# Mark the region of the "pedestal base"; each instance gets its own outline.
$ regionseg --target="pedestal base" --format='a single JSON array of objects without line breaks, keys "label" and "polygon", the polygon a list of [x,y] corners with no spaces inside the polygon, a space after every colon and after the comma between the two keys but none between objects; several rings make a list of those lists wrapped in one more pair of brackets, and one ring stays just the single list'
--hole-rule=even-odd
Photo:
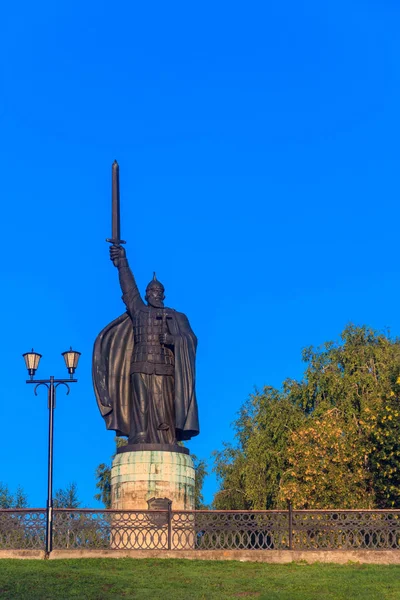
[{"label": "pedestal base", "polygon": [[116,455],[112,463],[111,478],[111,508],[121,510],[145,510],[149,508],[147,501],[153,498],[168,498],[172,503],[172,510],[194,510],[194,496],[195,474],[192,458],[187,454],[179,452],[172,452],[153,450],[140,450],[132,452],[123,452]]},{"label": "pedestal base", "polygon": [[[183,527],[180,519],[174,517],[169,525],[167,513],[140,513],[164,504],[167,509],[167,499],[171,502],[172,511],[194,510],[195,473],[192,458],[187,454],[180,451],[152,450],[138,450],[136,451],[125,451],[116,455],[113,461],[111,472],[111,508],[120,511],[138,511],[139,514],[126,516],[116,515],[112,531],[112,547],[117,548],[135,549],[140,548],[152,549],[157,548],[193,548],[194,538],[188,522]],[[154,500],[149,507],[148,500]]]}]

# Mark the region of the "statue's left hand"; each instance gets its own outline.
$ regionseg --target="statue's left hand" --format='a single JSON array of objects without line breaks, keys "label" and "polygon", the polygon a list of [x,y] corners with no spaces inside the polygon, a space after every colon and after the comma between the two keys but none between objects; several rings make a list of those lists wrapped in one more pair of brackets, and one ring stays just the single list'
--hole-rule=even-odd
[{"label": "statue's left hand", "polygon": [[162,333],[164,334],[160,334],[160,343],[166,345],[172,345],[174,344],[174,340],[173,336],[167,333]]}]

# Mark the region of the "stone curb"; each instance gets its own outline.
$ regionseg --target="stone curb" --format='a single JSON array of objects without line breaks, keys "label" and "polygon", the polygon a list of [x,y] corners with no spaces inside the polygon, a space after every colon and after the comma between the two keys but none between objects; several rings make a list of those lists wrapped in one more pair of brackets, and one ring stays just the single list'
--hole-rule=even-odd
[{"label": "stone curb", "polygon": [[354,551],[271,551],[266,550],[234,551],[213,550],[208,551],[172,550],[85,550],[55,550],[50,554],[50,559],[81,558],[123,558],[127,557],[136,559],[153,558],[168,559],[166,558],[197,560],[228,560],[260,562],[282,564],[301,561],[312,563],[316,562],[345,564],[349,562],[354,562],[366,564],[400,564],[400,551],[371,551],[366,550]]},{"label": "stone curb", "polygon": [[[274,564],[285,564],[293,562],[320,563],[327,563],[346,564],[350,562],[365,564],[400,564],[400,550],[363,550],[345,551],[341,550],[333,551],[303,551],[255,550],[251,551],[229,550],[192,551],[188,550],[110,550],[104,549],[94,550],[76,549],[74,550],[53,550],[49,556],[49,560],[88,558],[123,558],[144,559],[148,558],[167,559],[212,560],[233,560],[243,562],[260,562]],[[0,550],[0,559],[46,559],[46,553],[40,550]]]},{"label": "stone curb", "polygon": [[0,549],[0,559],[37,559],[42,560],[46,558],[46,554],[44,550],[22,550],[4,549]]}]

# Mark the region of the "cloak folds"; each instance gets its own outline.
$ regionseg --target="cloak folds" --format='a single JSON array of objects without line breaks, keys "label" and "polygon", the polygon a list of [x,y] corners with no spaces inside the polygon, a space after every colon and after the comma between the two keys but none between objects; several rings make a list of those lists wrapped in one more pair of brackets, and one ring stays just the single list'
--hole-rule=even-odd
[{"label": "cloak folds", "polygon": [[[118,436],[129,436],[131,415],[132,398],[131,389],[130,366],[134,343],[133,336],[133,324],[127,312],[113,321],[102,330],[96,339],[93,352],[92,376],[95,393],[100,412],[105,420],[107,429],[115,430]],[[188,320],[184,314],[168,309],[168,326],[174,338],[175,370],[174,374],[175,386],[175,424],[177,440],[187,440],[199,434],[198,411],[195,390],[195,359],[197,343],[196,337],[190,327]]]}]

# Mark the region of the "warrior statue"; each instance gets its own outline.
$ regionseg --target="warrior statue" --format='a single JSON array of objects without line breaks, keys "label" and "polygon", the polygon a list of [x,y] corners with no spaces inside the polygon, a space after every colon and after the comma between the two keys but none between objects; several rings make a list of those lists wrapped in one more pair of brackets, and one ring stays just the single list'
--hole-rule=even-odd
[{"label": "warrior statue", "polygon": [[141,297],[119,236],[119,204],[118,209],[118,228],[114,230],[115,199],[119,199],[119,193],[114,193],[113,185],[113,233],[110,257],[119,272],[119,279],[127,312],[108,325],[96,339],[93,356],[93,375],[94,387],[100,411],[106,422],[107,429],[115,430],[119,436],[128,436],[128,444],[162,444],[175,445],[178,441],[187,440],[199,433],[198,413],[195,391],[195,361],[197,340],[185,315],[172,309],[164,307],[164,287],[157,279],[155,275],[146,288],[145,303]]}]

